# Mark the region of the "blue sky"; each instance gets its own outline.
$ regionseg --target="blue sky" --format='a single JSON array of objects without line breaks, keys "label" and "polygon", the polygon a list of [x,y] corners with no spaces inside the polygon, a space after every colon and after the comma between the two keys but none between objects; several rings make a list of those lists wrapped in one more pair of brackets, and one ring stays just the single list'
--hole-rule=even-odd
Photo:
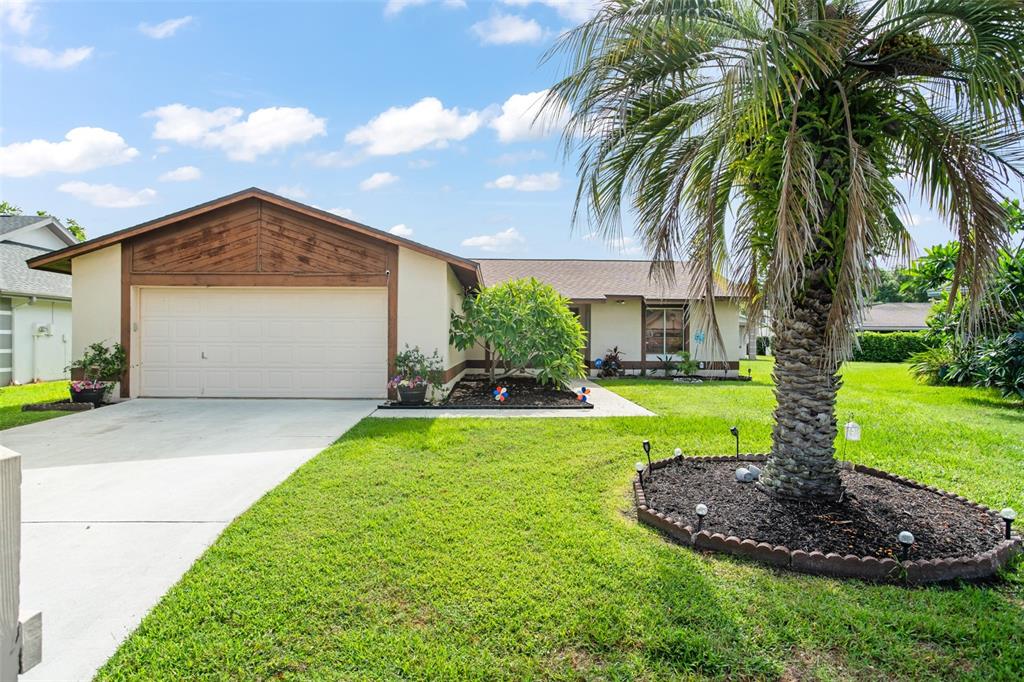
[{"label": "blue sky", "polygon": [[[629,235],[613,246],[588,237],[586,225],[571,233],[570,219],[576,182],[573,162],[560,157],[556,120],[532,127],[534,102],[558,76],[559,63],[541,64],[541,57],[559,33],[588,15],[589,2],[568,0],[500,0],[492,3],[454,0],[392,0],[388,2],[106,3],[43,3],[1,0],[0,197],[30,211],[44,209],[61,217],[75,217],[93,237],[251,186],[258,186],[464,256],[638,258],[643,254]],[[950,239],[949,233],[929,212],[911,207],[914,236],[920,247]]]}]

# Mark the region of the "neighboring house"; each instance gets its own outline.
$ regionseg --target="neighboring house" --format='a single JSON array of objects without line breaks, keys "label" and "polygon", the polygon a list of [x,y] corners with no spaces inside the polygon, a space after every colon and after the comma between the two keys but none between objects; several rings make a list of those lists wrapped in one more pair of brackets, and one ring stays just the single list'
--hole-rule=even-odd
[{"label": "neighboring house", "polygon": [[66,378],[69,361],[72,325],[71,280],[70,276],[29,269],[26,260],[78,243],[73,236],[55,217],[0,215],[0,386]]},{"label": "neighboring house", "polygon": [[874,304],[868,307],[858,328],[859,331],[891,332],[898,331],[918,331],[928,329],[926,321],[933,304],[928,302],[921,303],[910,302]]},{"label": "neighboring house", "polygon": [[[609,260],[479,259],[484,286],[520,278],[533,277],[552,286],[570,300],[588,334],[589,343],[584,352],[589,366],[614,346],[621,351],[624,368],[630,373],[660,369],[659,357],[668,356],[680,361],[683,352],[688,352],[704,374],[737,376],[742,343],[739,326],[739,307],[735,290],[723,288],[717,292],[715,308],[724,348],[717,347],[706,328],[704,305],[685,263],[677,263],[673,280],[668,283],[650,278],[650,261]],[[482,353],[470,353],[470,359],[483,359]]]},{"label": "neighboring house", "polygon": [[[460,308],[465,291],[490,282],[482,274],[492,266],[450,254],[254,188],[31,259],[30,267],[72,275],[75,297],[72,357],[78,357],[86,345],[98,341],[122,343],[131,366],[121,387],[122,396],[291,397],[342,397],[381,398],[397,352],[406,345],[419,347],[429,355],[436,348],[443,358],[446,382],[454,381],[466,370],[484,369],[484,359],[448,346],[449,313]],[[659,292],[645,284],[648,275],[633,263],[616,275],[623,285],[570,292],[593,337],[591,346],[603,352],[606,346],[619,345],[633,364],[646,361],[639,351],[645,319],[650,351],[671,352],[689,347],[700,353],[705,344],[686,332],[686,312],[699,305],[681,279],[671,290]],[[721,368],[736,373],[736,304],[723,299],[719,313],[732,354]],[[600,261],[601,267],[618,268],[613,261]],[[553,274],[534,268],[540,280]],[[669,337],[681,334],[684,339],[675,345]]]}]

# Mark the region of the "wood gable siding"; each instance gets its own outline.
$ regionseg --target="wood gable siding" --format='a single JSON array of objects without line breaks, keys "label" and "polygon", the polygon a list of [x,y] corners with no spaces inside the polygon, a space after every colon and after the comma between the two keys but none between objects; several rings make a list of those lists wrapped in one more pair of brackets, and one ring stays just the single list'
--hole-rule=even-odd
[{"label": "wood gable siding", "polygon": [[[126,239],[122,243],[121,342],[127,354],[131,347],[131,291],[133,286],[205,286],[388,287],[388,315],[387,352],[389,377],[395,373],[394,360],[397,350],[397,311],[398,247],[257,198],[237,202],[198,216],[186,218],[155,231]],[[130,372],[126,372],[121,383],[122,397],[130,396]]]},{"label": "wood gable siding", "polygon": [[[250,199],[129,240],[131,255],[131,272],[141,284],[279,285],[322,286],[386,286],[388,270],[394,271],[397,264],[397,248],[257,199]],[[236,280],[224,275],[245,275]]]}]

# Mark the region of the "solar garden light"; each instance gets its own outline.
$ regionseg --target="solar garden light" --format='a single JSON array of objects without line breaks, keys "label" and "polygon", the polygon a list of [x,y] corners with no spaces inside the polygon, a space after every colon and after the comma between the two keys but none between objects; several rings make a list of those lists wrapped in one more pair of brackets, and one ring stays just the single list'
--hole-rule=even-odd
[{"label": "solar garden light", "polygon": [[697,517],[697,532],[700,532],[702,527],[703,521],[708,512],[708,508],[704,503],[700,503],[696,505],[695,510]]},{"label": "solar garden light", "polygon": [[844,425],[844,439],[843,455],[845,460],[847,445],[850,441],[857,442],[861,440],[861,426],[856,422],[855,422],[851,414],[850,420]]},{"label": "solar garden light", "polygon": [[682,456],[682,449],[678,447],[674,449],[674,454],[677,458]]},{"label": "solar garden light", "polygon": [[1011,537],[1011,526],[1017,515],[1014,509],[1008,507],[1000,510],[1000,516],[1003,520],[1005,524],[1005,539],[1009,540]]},{"label": "solar garden light", "polygon": [[651,446],[649,440],[644,440],[642,444],[647,457],[648,463],[648,467],[652,466],[651,465],[651,457],[650,459]]},{"label": "solar garden light", "polygon": [[733,426],[730,428],[730,432],[735,439],[736,443],[736,456],[738,457],[740,452],[739,431],[737,426]]},{"label": "solar garden light", "polygon": [[642,490],[644,486],[643,474],[644,466],[642,462],[636,462],[635,466],[638,476]]},{"label": "solar garden light", "polygon": [[912,546],[915,540],[914,535],[908,531],[901,531],[898,535],[898,540],[902,547],[902,559],[905,560],[908,558],[911,546]]}]

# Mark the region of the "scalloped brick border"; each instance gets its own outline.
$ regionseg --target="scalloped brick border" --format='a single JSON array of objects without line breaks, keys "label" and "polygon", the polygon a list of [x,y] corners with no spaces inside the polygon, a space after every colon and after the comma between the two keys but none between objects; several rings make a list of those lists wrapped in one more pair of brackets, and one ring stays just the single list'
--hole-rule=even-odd
[{"label": "scalloped brick border", "polygon": [[[663,532],[678,542],[698,549],[721,552],[748,558],[777,567],[810,574],[884,582],[920,584],[958,580],[974,580],[992,577],[1007,564],[1013,556],[1022,551],[1022,538],[1016,534],[989,550],[974,556],[898,562],[893,559],[798,550],[791,551],[787,547],[705,531],[695,532],[693,527],[648,506],[645,492],[636,476],[633,482],[638,520]],[[986,513],[997,521],[997,513],[985,506],[971,501],[963,496],[867,466],[840,461],[842,468],[895,482],[955,500]],[[643,476],[678,460],[702,462],[765,462],[767,455],[742,454],[738,456],[685,457],[678,456],[653,462],[643,470]]]}]

